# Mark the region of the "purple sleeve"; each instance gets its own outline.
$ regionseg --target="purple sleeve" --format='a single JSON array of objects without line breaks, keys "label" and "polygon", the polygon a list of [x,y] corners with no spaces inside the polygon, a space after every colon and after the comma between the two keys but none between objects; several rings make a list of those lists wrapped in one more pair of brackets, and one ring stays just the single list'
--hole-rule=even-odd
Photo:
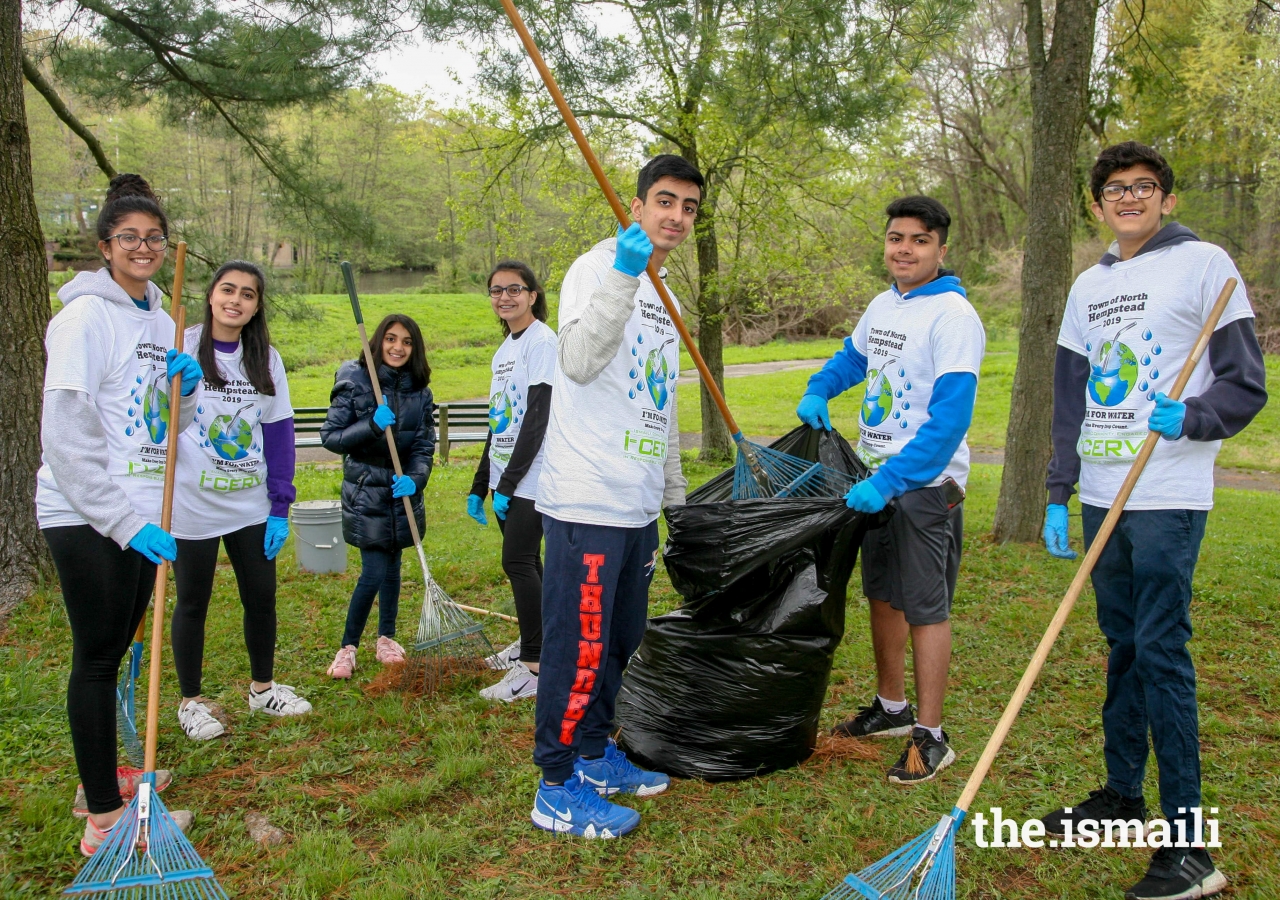
[{"label": "purple sleeve", "polygon": [[294,427],[294,418],[290,418],[262,424],[263,452],[267,470],[267,490],[271,505],[270,516],[288,518],[290,506],[296,497],[296,490],[293,484],[296,458]]}]

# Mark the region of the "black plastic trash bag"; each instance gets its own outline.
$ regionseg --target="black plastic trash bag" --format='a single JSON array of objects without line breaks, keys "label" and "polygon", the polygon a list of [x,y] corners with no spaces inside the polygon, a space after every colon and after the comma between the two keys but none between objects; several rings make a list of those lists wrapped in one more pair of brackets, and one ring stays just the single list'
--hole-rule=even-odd
[{"label": "black plastic trash bag", "polygon": [[[723,473],[690,495],[686,506],[666,510],[669,533],[663,556],[673,584],[686,601],[678,611],[651,619],[640,647],[630,661],[616,704],[620,746],[642,765],[677,776],[719,780],[748,777],[799,764],[812,753],[835,649],[843,634],[846,590],[863,532],[888,513],[869,517],[849,509],[841,498],[731,501],[732,473]],[[843,437],[802,426],[774,443],[776,449],[865,478],[868,473]]]}]

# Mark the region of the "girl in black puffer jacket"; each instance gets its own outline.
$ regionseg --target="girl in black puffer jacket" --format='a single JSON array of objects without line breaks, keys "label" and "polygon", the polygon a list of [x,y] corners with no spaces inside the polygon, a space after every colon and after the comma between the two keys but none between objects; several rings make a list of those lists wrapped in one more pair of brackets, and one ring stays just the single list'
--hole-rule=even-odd
[{"label": "girl in black puffer jacket", "polygon": [[[376,595],[380,598],[376,659],[384,664],[404,662],[405,649],[394,640],[400,584],[401,550],[413,544],[402,497],[409,496],[419,533],[425,528],[422,495],[430,474],[435,443],[432,393],[428,386],[430,374],[419,326],[408,316],[392,314],[382,320],[370,342],[380,381],[378,392],[373,391],[366,366],[359,360],[346,363],[337,371],[328,414],[320,433],[324,448],[345,456],[342,500],[344,539],[361,550],[362,571],[350,602],[342,645],[327,673],[336,678],[350,678],[355,666],[355,652]],[[385,427],[391,426],[404,475],[396,477],[384,434]]]}]

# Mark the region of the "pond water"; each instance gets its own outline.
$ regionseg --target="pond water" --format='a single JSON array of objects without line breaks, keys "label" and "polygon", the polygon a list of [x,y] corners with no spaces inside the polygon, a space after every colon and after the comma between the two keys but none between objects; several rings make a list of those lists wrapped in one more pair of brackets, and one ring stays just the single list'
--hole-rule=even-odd
[{"label": "pond water", "polygon": [[358,291],[363,294],[377,294],[421,287],[425,278],[429,273],[425,270],[393,270],[381,272],[357,272],[356,277]]}]

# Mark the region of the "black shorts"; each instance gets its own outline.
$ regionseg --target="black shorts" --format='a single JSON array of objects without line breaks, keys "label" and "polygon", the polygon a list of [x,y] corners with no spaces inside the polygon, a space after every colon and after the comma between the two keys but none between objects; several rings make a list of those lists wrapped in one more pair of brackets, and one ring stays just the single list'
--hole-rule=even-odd
[{"label": "black shorts", "polygon": [[868,598],[888,602],[895,609],[901,610],[910,626],[935,624],[948,620],[955,591],[963,539],[963,502],[948,511],[945,488],[938,486],[911,491],[898,498],[896,511],[885,526],[866,533],[861,545],[863,591]]}]

